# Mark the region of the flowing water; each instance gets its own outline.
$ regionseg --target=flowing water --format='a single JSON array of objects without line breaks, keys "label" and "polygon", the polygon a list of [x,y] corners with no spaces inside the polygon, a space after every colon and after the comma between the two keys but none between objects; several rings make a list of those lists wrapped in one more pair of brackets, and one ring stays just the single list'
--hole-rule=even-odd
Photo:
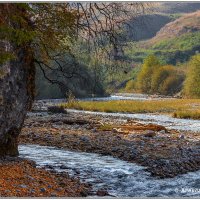
[{"label": "flowing water", "polygon": [[165,115],[157,114],[159,115],[153,114],[138,114],[120,113],[110,113],[100,112],[86,111],[70,109],[67,109],[68,112],[81,113],[89,114],[94,115],[99,115],[107,117],[110,116],[121,118],[130,119],[134,119],[140,122],[148,124],[151,123],[155,123],[159,125],[162,125],[169,129],[174,129],[178,130],[189,131],[200,132],[200,120],[181,119],[175,118]]},{"label": "flowing water", "polygon": [[[54,147],[50,147],[35,145],[21,145],[19,149],[21,157],[27,158],[33,160],[41,167],[51,166],[55,170],[59,172],[68,172],[71,176],[80,178],[81,181],[92,184],[94,194],[98,189],[106,189],[110,195],[117,197],[196,197],[194,198],[200,197],[200,171],[192,172],[169,179],[159,179],[152,177],[149,173],[144,170],[145,168],[136,164],[127,162],[110,156],[103,156],[98,154],[92,153],[77,152],[58,149]],[[200,132],[200,120],[178,119],[165,115],[147,114],[108,113],[84,111],[68,109],[68,112],[82,113],[94,115],[99,115],[107,117],[111,116],[119,118],[130,119],[134,119],[143,123],[155,123],[164,126],[169,129],[186,130]],[[98,101],[117,100],[147,100],[150,98],[146,95],[135,95],[129,96],[114,95],[110,97],[81,99],[84,100]],[[47,99],[46,104],[50,104],[55,105],[66,100],[53,100],[49,103]]]},{"label": "flowing water", "polygon": [[109,156],[103,156],[98,154],[92,153],[76,152],[59,149],[53,147],[49,147],[36,145],[21,145],[19,149],[21,157],[30,159],[36,161],[36,163],[39,167],[51,166],[58,172],[67,172],[74,177],[79,177],[81,181],[92,184],[94,194],[99,189],[105,188],[110,195],[117,197],[200,197],[200,171],[192,172],[169,179],[157,179],[149,175],[149,173],[144,171],[145,168],[136,164],[131,163]]},{"label": "flowing water", "polygon": [[[119,113],[111,113],[97,112],[85,111],[70,109],[68,109],[68,112],[72,112],[90,114],[94,115],[111,116],[122,118],[130,119],[134,119],[140,122],[148,124],[149,123],[155,123],[159,125],[162,125],[169,129],[174,129],[178,130],[189,131],[200,132],[200,120],[180,119],[175,118],[165,115],[157,114],[159,115],[147,113],[143,114],[139,114]],[[147,100],[156,100],[161,101],[167,98],[161,98],[157,97],[152,98],[152,97],[145,94],[125,94],[117,93],[119,94],[114,94],[109,97],[90,98],[76,99],[79,101],[101,101],[122,100],[142,100],[140,101]],[[64,99],[49,99],[47,100],[40,100],[36,102],[43,104],[44,109],[45,108],[50,105],[55,105],[59,103],[67,101]]]}]

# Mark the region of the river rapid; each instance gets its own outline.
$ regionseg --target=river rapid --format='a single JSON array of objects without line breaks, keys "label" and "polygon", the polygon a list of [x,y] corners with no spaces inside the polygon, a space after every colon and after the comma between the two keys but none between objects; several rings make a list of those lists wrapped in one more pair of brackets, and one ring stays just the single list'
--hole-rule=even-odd
[{"label": "river rapid", "polygon": [[81,181],[92,184],[93,194],[95,195],[97,190],[102,189],[107,190],[110,195],[117,197],[200,197],[200,171],[187,173],[187,174],[178,176],[174,178],[162,179],[157,179],[151,176],[148,172],[144,171],[144,167],[109,156],[104,156],[93,153],[77,152],[64,150],[51,147],[35,145],[20,145],[19,149],[21,157],[34,160],[39,167],[50,167],[59,172],[68,172],[71,176],[80,178]]},{"label": "river rapid", "polygon": [[[200,171],[192,172],[172,178],[160,179],[151,176],[148,172],[144,170],[145,168],[136,164],[127,162],[111,156],[104,156],[93,153],[77,152],[60,149],[53,147],[34,145],[20,145],[19,150],[21,157],[34,160],[39,167],[45,167],[53,169],[59,172],[68,172],[71,176],[79,178],[83,182],[90,183],[92,186],[93,194],[90,195],[95,197],[96,191],[103,189],[108,191],[111,196],[120,197],[196,197],[194,198],[200,197]],[[96,112],[84,111],[68,109],[69,112],[93,115],[99,115],[109,117],[108,116],[125,119],[133,119],[140,122],[148,124],[149,123],[154,123],[165,126],[166,128],[171,129],[186,131],[200,132],[200,120],[178,119],[166,115],[146,114],[111,113]],[[125,100],[147,100],[152,99],[145,95],[128,95],[124,96],[118,95],[112,95],[111,97],[82,99],[81,101],[92,101]],[[65,100],[45,100],[45,106],[54,105]],[[159,98],[156,100],[163,100]]]}]

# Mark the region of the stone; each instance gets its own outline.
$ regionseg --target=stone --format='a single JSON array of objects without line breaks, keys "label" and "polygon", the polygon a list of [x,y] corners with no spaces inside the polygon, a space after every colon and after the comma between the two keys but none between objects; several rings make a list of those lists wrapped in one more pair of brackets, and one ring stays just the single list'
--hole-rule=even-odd
[{"label": "stone", "polygon": [[87,143],[88,141],[89,143],[89,138],[86,136],[81,136],[80,138],[82,141]]},{"label": "stone", "polygon": [[147,130],[147,132],[146,130],[144,136],[147,137],[152,137],[156,136],[156,132],[155,132],[151,130]]},{"label": "stone", "polygon": [[59,106],[49,106],[48,108],[48,112],[55,113],[60,113],[67,114],[67,112],[63,107]]},{"label": "stone", "polygon": [[58,195],[55,193],[51,193],[50,197],[51,196],[52,197],[56,197]]},{"label": "stone", "polygon": [[117,147],[112,147],[111,151],[114,152],[118,152],[119,150],[119,148]]},{"label": "stone", "polygon": [[87,197],[88,196],[88,192],[86,191],[81,191],[80,194],[82,197]]},{"label": "stone", "polygon": [[159,131],[160,134],[165,134],[167,132],[164,130]]},{"label": "stone", "polygon": [[94,127],[92,130],[93,133],[96,133],[97,131],[96,127],[95,129]]},{"label": "stone", "polygon": [[96,194],[99,196],[105,196],[109,195],[107,191],[102,189],[98,190]]},{"label": "stone", "polygon": [[22,184],[18,186],[21,188],[27,188],[27,185]]},{"label": "stone", "polygon": [[61,164],[60,169],[68,169],[68,167],[64,165],[62,165]]},{"label": "stone", "polygon": [[179,137],[180,139],[184,139],[185,137],[182,133]]},{"label": "stone", "polygon": [[46,192],[46,189],[45,188],[41,188],[40,191],[42,192]]}]

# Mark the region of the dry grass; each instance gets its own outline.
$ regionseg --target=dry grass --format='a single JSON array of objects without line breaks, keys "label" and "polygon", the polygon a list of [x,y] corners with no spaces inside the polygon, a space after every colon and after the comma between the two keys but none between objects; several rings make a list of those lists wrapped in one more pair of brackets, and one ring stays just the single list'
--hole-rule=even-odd
[{"label": "dry grass", "polygon": [[196,111],[178,111],[173,113],[173,117],[178,118],[187,119],[191,118],[192,119],[200,120],[200,110]]},{"label": "dry grass", "polygon": [[91,102],[79,102],[71,104],[61,104],[66,108],[67,108],[92,111],[109,112],[134,113],[164,113],[171,114],[175,117],[178,117],[183,118],[183,112],[185,116],[184,118],[198,118],[199,120],[200,106],[200,99],[168,99],[166,100],[162,100],[140,101],[115,101],[99,102],[95,101]]}]

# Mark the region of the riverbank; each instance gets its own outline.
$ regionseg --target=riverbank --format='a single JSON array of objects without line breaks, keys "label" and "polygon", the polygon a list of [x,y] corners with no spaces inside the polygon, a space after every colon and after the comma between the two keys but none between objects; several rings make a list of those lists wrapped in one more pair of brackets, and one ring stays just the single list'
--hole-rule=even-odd
[{"label": "riverbank", "polygon": [[95,116],[93,115],[80,113],[54,114],[50,115],[44,112],[42,113],[29,113],[27,118],[19,140],[21,144],[37,144],[57,147],[69,150],[98,153],[104,155],[111,155],[115,157],[145,166],[152,175],[161,178],[167,178],[175,176],[200,169],[200,150],[199,146],[200,142],[199,134],[189,131],[185,132],[181,131],[169,130],[162,126],[154,124],[145,124],[139,123],[133,120],[122,119],[118,117]]},{"label": "riverbank", "polygon": [[60,197],[82,197],[87,195],[89,188],[86,184],[82,184],[78,179],[74,179],[70,177],[67,173],[58,173],[39,168],[36,168],[35,162],[24,159],[18,158],[14,158],[6,157],[8,158],[0,159],[0,197]]},{"label": "riverbank", "polygon": [[61,103],[60,106],[61,106],[68,109],[73,109],[89,111],[105,112],[112,113],[116,112],[117,113],[161,113],[168,114],[176,118],[193,119],[200,119],[200,100],[198,99],[175,99],[171,98],[167,99],[162,98],[158,99],[151,99],[147,100],[148,98],[145,100],[147,101],[141,100],[128,100],[124,101],[120,100],[112,101],[113,100],[107,101],[70,101],[67,103]]}]

